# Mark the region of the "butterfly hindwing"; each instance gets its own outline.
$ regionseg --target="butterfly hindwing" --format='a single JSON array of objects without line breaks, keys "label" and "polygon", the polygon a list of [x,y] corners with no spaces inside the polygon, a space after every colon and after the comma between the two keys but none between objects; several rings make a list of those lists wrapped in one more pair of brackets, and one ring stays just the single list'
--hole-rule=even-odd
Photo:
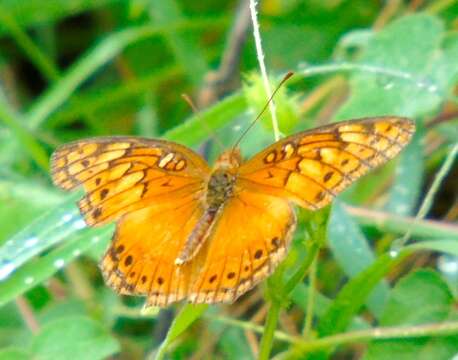
[{"label": "butterfly hindwing", "polygon": [[414,131],[414,125],[412,121],[404,118],[394,117],[378,117],[342,122],[299,133],[281,140],[265,149],[241,166],[238,180],[241,185],[256,191],[264,192],[287,198],[308,209],[316,210],[330,203],[335,196],[371,169],[382,164],[396,156],[409,141]]},{"label": "butterfly hindwing", "polygon": [[194,303],[209,303],[232,302],[272,273],[278,264],[285,257],[295,228],[296,222],[294,211],[287,200],[259,193],[253,193],[241,188],[236,188],[234,197],[226,203],[209,240],[202,248],[195,260],[200,264],[199,271],[193,272],[192,285],[189,291],[188,300]]}]

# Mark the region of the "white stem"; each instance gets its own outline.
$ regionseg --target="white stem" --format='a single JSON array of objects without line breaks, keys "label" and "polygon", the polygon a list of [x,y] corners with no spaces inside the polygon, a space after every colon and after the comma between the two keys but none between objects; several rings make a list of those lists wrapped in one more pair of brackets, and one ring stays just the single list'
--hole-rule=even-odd
[{"label": "white stem", "polygon": [[[253,25],[253,34],[255,42],[257,57],[266,93],[269,100],[272,95],[272,91],[270,86],[264,61],[264,54],[262,49],[261,38],[259,30],[259,25],[257,17],[257,13],[256,9],[257,1],[255,0],[250,0],[250,9],[251,17]],[[280,133],[278,125],[278,121],[276,115],[276,110],[273,98],[269,103],[269,108],[271,115],[274,134],[275,139],[277,142],[280,138]]]}]

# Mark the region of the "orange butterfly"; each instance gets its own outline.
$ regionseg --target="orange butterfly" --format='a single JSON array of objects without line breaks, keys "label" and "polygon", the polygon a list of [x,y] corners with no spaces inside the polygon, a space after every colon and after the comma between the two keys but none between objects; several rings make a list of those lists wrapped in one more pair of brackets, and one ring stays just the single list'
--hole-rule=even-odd
[{"label": "orange butterfly", "polygon": [[95,226],[118,221],[112,244],[102,260],[101,267],[106,283],[121,294],[147,296],[147,306],[163,306],[184,299],[194,303],[232,302],[269,275],[285,257],[296,225],[296,219],[292,203],[311,210],[319,209],[330,203],[335,196],[368,171],[396,156],[409,141],[415,129],[413,121],[398,117],[377,117],[337,123],[293,135],[276,142],[244,163],[238,148],[224,152],[211,169],[203,158],[189,148],[173,142],[135,137],[105,137],[78,141],[61,147],[52,155],[52,174],[55,184],[66,190],[73,189],[82,184],[87,193],[79,202],[79,207],[88,225]]}]

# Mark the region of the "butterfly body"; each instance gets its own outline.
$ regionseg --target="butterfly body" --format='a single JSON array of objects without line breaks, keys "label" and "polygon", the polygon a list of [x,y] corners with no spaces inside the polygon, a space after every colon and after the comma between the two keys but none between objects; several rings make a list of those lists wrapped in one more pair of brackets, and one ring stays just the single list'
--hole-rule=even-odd
[{"label": "butterfly body", "polygon": [[414,131],[412,120],[396,117],[378,117],[338,123],[299,133],[278,141],[243,163],[238,148],[223,152],[211,169],[201,156],[182,145],[162,140],[128,137],[98,138],[78,141],[64,146],[57,150],[52,159],[53,181],[63,189],[72,189],[82,184],[88,194],[78,203],[87,225],[96,226],[116,220],[117,225],[112,243],[100,265],[107,284],[122,294],[145,296],[149,306],[163,306],[184,299],[194,303],[232,302],[273,272],[286,255],[296,224],[293,204],[312,210],[326,206],[336,195],[369,170],[393,158],[409,141]]}]

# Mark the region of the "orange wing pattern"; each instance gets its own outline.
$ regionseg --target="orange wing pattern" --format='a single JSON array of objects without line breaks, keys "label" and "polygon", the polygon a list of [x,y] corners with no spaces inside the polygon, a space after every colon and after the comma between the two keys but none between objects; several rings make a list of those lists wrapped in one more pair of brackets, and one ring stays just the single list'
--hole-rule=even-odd
[{"label": "orange wing pattern", "polygon": [[60,188],[71,189],[82,184],[87,194],[78,204],[87,224],[93,226],[116,220],[117,224],[113,242],[102,260],[101,267],[106,283],[122,294],[146,296],[148,306],[164,306],[184,298],[194,303],[232,302],[269,275],[286,255],[296,223],[290,200],[308,209],[317,209],[326,205],[340,192],[370,169],[392,159],[411,138],[415,126],[410,120],[394,117],[381,117],[339,123],[293,135],[272,145],[238,168],[237,179],[229,197],[222,186],[220,190],[225,202],[217,215],[202,246],[192,259],[183,263],[176,263],[188,238],[205,213],[207,185],[212,174],[205,160],[188,148],[171,142],[130,137],[101,138],[75,142],[60,148],[52,157],[53,180]]},{"label": "orange wing pattern", "polygon": [[[119,221],[113,244],[102,259],[101,267],[107,284],[122,294],[147,296],[147,306],[163,306],[184,299],[194,303],[207,303],[232,302],[270,274],[285,256],[295,227],[295,215],[288,202],[280,198],[238,190],[239,194],[228,202],[214,229],[210,239],[206,242],[193,260],[182,265],[176,265],[175,261],[187,238],[203,214],[203,208],[199,203],[195,203],[191,195],[167,204],[154,205],[128,214]],[[249,227],[238,226],[250,218]]]},{"label": "orange wing pattern", "polygon": [[378,117],[342,122],[296,134],[281,140],[265,149],[240,167],[238,183],[239,185],[251,190],[279,196],[293,201],[304,208],[315,210],[329,204],[334,197],[371,169],[391,159],[398,154],[409,141],[415,129],[413,122],[408,119],[396,117]]},{"label": "orange wing pattern", "polygon": [[210,170],[204,159],[190,149],[178,144],[165,141],[131,137],[107,137],[79,141],[65,145],[53,154],[51,162],[53,181],[60,187],[66,190],[70,190],[82,184],[87,193],[79,202],[79,207],[88,225],[100,225],[118,219],[124,214],[148,206],[153,199],[157,202],[163,202],[189,194],[197,192],[202,188],[205,178],[209,176]]},{"label": "orange wing pattern", "polygon": [[296,225],[296,220],[294,212],[288,201],[280,198],[258,193],[254,193],[238,188],[235,196],[228,201],[210,239],[197,255],[197,263],[201,264],[197,272],[193,273],[191,286],[189,290],[188,299],[194,303],[206,303],[233,302],[240,296],[268,276],[285,257]]},{"label": "orange wing pattern", "polygon": [[121,294],[147,296],[150,304],[156,306],[164,306],[187,297],[192,272],[197,263],[192,262],[177,267],[175,261],[187,238],[203,213],[203,207],[194,200],[194,193],[167,203],[155,204],[143,209],[132,212],[122,217],[117,226],[112,245],[108,250],[101,263],[101,267],[106,283]]}]

